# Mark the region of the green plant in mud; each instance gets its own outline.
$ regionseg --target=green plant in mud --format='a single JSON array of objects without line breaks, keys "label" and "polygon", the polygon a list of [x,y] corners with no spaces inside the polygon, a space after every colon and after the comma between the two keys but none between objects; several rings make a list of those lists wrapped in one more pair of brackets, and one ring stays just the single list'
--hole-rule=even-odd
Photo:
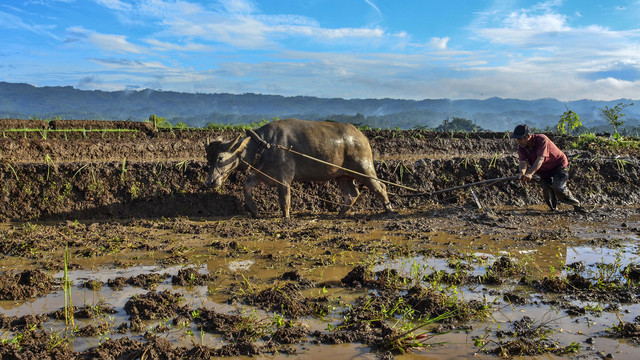
[{"label": "green plant in mud", "polygon": [[22,231],[26,234],[32,233],[38,229],[39,228],[37,224],[34,224],[30,222],[25,222],[27,223],[22,224]]},{"label": "green plant in mud", "polygon": [[491,170],[492,168],[496,168],[496,166],[498,158],[498,153],[494,154],[490,161],[489,166],[488,164],[488,169]]},{"label": "green plant in mud", "polygon": [[52,331],[49,335],[47,346],[48,350],[52,351],[57,348],[65,347],[72,343],[73,339],[73,335],[66,334],[63,332],[58,332]]},{"label": "green plant in mud", "polygon": [[640,337],[640,324],[637,319],[633,322],[626,322],[617,314],[618,319],[618,323],[606,328],[605,330],[608,335],[613,337],[620,338],[636,338]]},{"label": "green plant in mud", "polygon": [[[547,320],[543,319],[538,322],[526,316],[521,319],[513,322],[513,331],[508,331],[498,330],[496,333],[498,340],[494,340],[490,338],[491,332],[487,329],[486,335],[473,338],[474,346],[478,348],[478,352],[482,352],[489,353],[507,358],[511,358],[515,356],[532,356],[550,353],[558,355],[563,355],[579,352],[581,348],[580,344],[573,342],[566,346],[560,346],[558,342],[551,339],[551,336],[556,332],[549,326],[556,320]],[[487,347],[491,345],[495,345],[492,349]]]},{"label": "green plant in mud", "polygon": [[69,279],[68,274],[69,254],[68,243],[65,247],[64,257],[63,278],[63,285],[65,300],[64,308],[65,320],[65,324],[68,328],[70,326],[75,329],[74,316],[74,309],[72,304],[71,287],[71,282]]},{"label": "green plant in mud", "polygon": [[176,166],[181,172],[184,176],[184,174],[188,166],[189,160],[184,160],[184,161],[177,163]]},{"label": "green plant in mud", "polygon": [[123,182],[125,181],[125,176],[127,171],[126,166],[126,157],[124,157],[122,162],[121,169],[120,177],[120,181]]},{"label": "green plant in mud", "polygon": [[16,172],[16,171],[12,165],[7,163],[6,165],[7,165],[12,172],[16,180],[17,183],[19,180],[18,176]]},{"label": "green plant in mud", "polygon": [[616,159],[616,163],[618,170],[620,170],[623,174],[625,171],[625,166],[630,164],[630,162],[622,159]]},{"label": "green plant in mud", "polygon": [[593,133],[586,133],[580,135],[577,140],[571,143],[570,147],[574,149],[589,150],[608,150],[613,151],[621,149],[640,149],[640,141],[632,139],[624,139],[619,136],[616,138],[612,139],[605,137],[601,137],[597,136]]},{"label": "green plant in mud", "polygon": [[236,334],[240,334],[243,341],[254,341],[270,333],[271,324],[268,319],[259,318],[255,309],[247,315],[243,314],[239,317],[239,321],[233,326],[232,332]]},{"label": "green plant in mud", "polygon": [[445,320],[454,316],[454,312],[449,312],[433,318],[428,318],[420,320],[417,324],[409,321],[404,323],[398,328],[397,323],[392,326],[393,332],[382,339],[379,343],[375,344],[378,351],[403,354],[415,349],[424,347],[437,345],[437,343],[426,343],[438,335],[431,333],[424,328],[430,324],[440,322]]},{"label": "green plant in mud", "polygon": [[233,288],[233,292],[238,294],[239,295],[244,296],[257,294],[258,290],[244,274],[241,274],[242,278],[241,286]]},{"label": "green plant in mud", "polygon": [[392,174],[394,175],[398,174],[399,180],[400,178],[400,183],[404,183],[404,173],[406,172],[411,175],[413,175],[413,174],[405,164],[404,161],[400,161],[396,166]]},{"label": "green plant in mud", "polygon": [[587,304],[584,308],[585,311],[592,314],[596,316],[600,316],[604,310],[602,306],[598,304]]},{"label": "green plant in mud", "polygon": [[[632,285],[629,281],[628,272],[629,267],[623,269],[624,250],[616,252],[614,262],[612,263],[606,263],[603,261],[597,264],[596,265],[597,272],[596,273],[596,282],[595,287],[600,290],[605,291]],[[622,284],[620,276],[626,280],[626,284]],[[624,274],[626,270],[628,274]]]},{"label": "green plant in mud", "polygon": [[469,277],[469,273],[466,269],[459,267],[460,268],[455,268],[454,272],[450,273],[443,270],[438,270],[433,272],[425,277],[425,280],[430,282],[433,287],[438,287],[442,284],[460,285],[468,281]]},{"label": "green plant in mud", "polygon": [[55,164],[53,161],[53,160],[49,154],[46,154],[44,159],[47,166],[47,175],[46,179],[48,182],[50,175],[50,171],[52,167],[53,167],[55,171]]},{"label": "green plant in mud", "polygon": [[[6,338],[4,339],[0,339],[0,348],[3,346],[11,345],[15,346],[18,352],[22,353],[24,345],[29,346],[29,343],[33,342],[33,338],[40,337],[36,333],[38,325],[33,324],[26,327],[24,331],[13,334],[15,335],[10,339]],[[44,345],[46,350],[50,352],[58,348],[65,348],[73,342],[73,333],[69,334],[63,331],[60,332],[51,331],[41,345]],[[7,352],[6,356],[10,356]]]},{"label": "green plant in mud", "polygon": [[142,184],[139,182],[137,181],[130,185],[128,192],[131,196],[131,199],[136,199],[140,197],[142,190]]}]

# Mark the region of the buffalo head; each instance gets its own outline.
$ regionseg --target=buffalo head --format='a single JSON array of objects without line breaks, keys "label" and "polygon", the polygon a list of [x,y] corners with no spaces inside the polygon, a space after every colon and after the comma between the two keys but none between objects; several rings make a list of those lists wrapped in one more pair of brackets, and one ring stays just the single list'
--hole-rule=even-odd
[{"label": "buffalo head", "polygon": [[240,162],[241,155],[248,145],[251,138],[249,137],[242,139],[240,135],[233,140],[227,142],[220,140],[215,140],[205,146],[210,171],[206,182],[207,186],[213,184],[216,188],[222,185],[232,171],[236,169]]}]

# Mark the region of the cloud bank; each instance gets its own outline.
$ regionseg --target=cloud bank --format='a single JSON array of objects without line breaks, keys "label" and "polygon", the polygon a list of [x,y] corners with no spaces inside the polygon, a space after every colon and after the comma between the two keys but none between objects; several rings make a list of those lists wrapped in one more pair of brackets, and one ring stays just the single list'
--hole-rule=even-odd
[{"label": "cloud bank", "polygon": [[68,25],[63,31],[53,24],[32,25],[18,12],[0,8],[0,29],[25,31],[53,42],[75,56],[81,65],[70,68],[63,63],[46,65],[54,71],[34,71],[4,76],[5,81],[22,81],[32,76],[45,86],[63,81],[86,88],[111,90],[142,87],[180,91],[243,93],[247,92],[353,98],[484,98],[492,96],[528,99],[551,97],[562,100],[634,98],[640,93],[640,29],[632,26],[624,29],[614,29],[602,24],[583,22],[584,8],[569,9],[567,0],[531,2],[524,8],[514,1],[496,0],[484,9],[473,13],[470,22],[458,29],[427,35],[387,25],[385,9],[371,0],[362,0],[363,11],[376,12],[376,24],[356,26],[330,26],[315,16],[264,11],[260,3],[248,0],[222,0],[211,2],[198,2],[190,0],[94,0],[93,6],[115,18],[120,25],[106,31],[101,27],[77,23]]}]

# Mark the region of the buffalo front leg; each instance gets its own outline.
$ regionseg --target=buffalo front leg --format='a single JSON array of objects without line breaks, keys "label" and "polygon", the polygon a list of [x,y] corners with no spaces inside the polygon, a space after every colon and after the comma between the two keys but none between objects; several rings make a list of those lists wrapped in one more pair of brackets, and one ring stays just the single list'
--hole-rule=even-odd
[{"label": "buffalo front leg", "polygon": [[339,215],[343,215],[347,213],[351,208],[357,199],[360,193],[355,183],[355,180],[350,178],[339,178],[337,181],[343,195],[343,204],[340,209]]},{"label": "buffalo front leg", "polygon": [[383,202],[383,205],[387,213],[396,214],[392,207],[387,194],[385,185],[377,179],[370,178],[366,178],[361,182],[366,186]]},{"label": "buffalo front leg", "polygon": [[284,185],[278,184],[279,203],[280,207],[284,217],[285,218],[290,219],[290,211],[291,193],[289,184],[284,183]]},{"label": "buffalo front leg", "polygon": [[255,175],[251,175],[246,181],[243,187],[245,200],[245,205],[251,213],[253,217],[258,217],[259,214],[257,206],[253,200],[252,191],[254,187],[258,186],[262,182]]},{"label": "buffalo front leg", "polygon": [[291,208],[291,187],[286,183],[283,185],[278,185],[278,201],[280,204],[280,210],[282,210],[282,215],[287,219],[291,218],[290,210]]}]

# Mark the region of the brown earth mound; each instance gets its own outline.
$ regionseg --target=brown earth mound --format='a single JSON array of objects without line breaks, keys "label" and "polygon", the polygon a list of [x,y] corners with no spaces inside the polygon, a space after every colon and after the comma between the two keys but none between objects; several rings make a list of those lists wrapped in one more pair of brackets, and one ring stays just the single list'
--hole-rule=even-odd
[{"label": "brown earth mound", "polygon": [[264,290],[256,294],[248,296],[245,301],[247,304],[259,306],[270,311],[278,312],[290,317],[295,318],[300,316],[313,314],[314,310],[307,299],[301,294],[299,285],[292,283],[284,283]]},{"label": "brown earth mound", "polygon": [[179,304],[183,301],[183,297],[179,294],[168,291],[163,291],[161,292],[151,292],[131,298],[125,305],[125,312],[129,315],[131,320],[139,319],[146,320],[161,319],[175,316],[181,313],[187,313],[184,307]]},{"label": "brown earth mound", "polygon": [[[0,219],[26,220],[36,218],[45,219],[130,218],[148,218],[186,216],[205,217],[245,214],[242,185],[247,175],[241,172],[234,172],[219,191],[204,185],[209,165],[202,161],[152,163],[123,161],[97,164],[90,163],[48,164],[0,164]],[[466,158],[448,159],[425,159],[413,162],[392,160],[375,162],[379,178],[421,189],[428,192],[512,174],[517,170],[514,159]],[[623,204],[628,205],[640,203],[640,168],[636,161],[626,161],[622,164],[616,159],[580,158],[572,161],[570,187],[576,196],[587,204]],[[339,205],[321,200],[340,201],[340,193],[335,183],[294,183],[292,190],[292,212],[335,212]],[[496,185],[477,189],[477,195],[485,205],[520,205],[543,203],[539,186],[525,186],[515,182],[506,182]],[[396,208],[414,208],[431,202],[471,204],[472,199],[468,190],[460,190],[433,197],[406,197],[392,195],[392,202]],[[261,212],[275,214],[279,213],[275,188],[259,187],[255,195],[261,205]],[[362,194],[354,206],[353,211],[376,211],[383,208],[367,189],[363,188]],[[402,194],[408,191],[389,188],[390,192]]]},{"label": "brown earth mound", "polygon": [[50,275],[39,270],[25,270],[19,273],[4,272],[0,274],[0,300],[21,300],[43,296],[54,289],[55,283],[53,279]]},{"label": "brown earth mound", "polygon": [[39,129],[44,130],[49,128],[48,123],[40,120],[33,120],[11,119],[0,119],[0,130],[19,129]]},{"label": "brown earth mound", "polygon": [[[242,132],[236,131],[214,131],[202,130],[151,133],[147,135],[139,133],[91,137],[74,140],[46,137],[26,139],[0,138],[0,220],[115,218],[148,218],[186,216],[192,217],[229,216],[245,213],[242,185],[248,174],[239,171],[232,174],[225,185],[217,191],[203,185],[209,165],[204,161],[204,143],[216,137],[231,138]],[[429,192],[482,180],[512,175],[517,171],[516,144],[503,133],[439,133],[420,130],[403,131],[367,130],[374,154],[376,170],[379,178]],[[637,204],[640,199],[640,187],[637,150],[619,149],[626,158],[606,158],[589,151],[571,151],[568,155],[580,155],[572,158],[570,189],[587,204]],[[331,202],[340,201],[340,194],[334,182],[326,184],[308,183],[295,183],[292,192],[292,212],[335,212],[339,207]],[[477,195],[484,205],[523,205],[529,203],[541,203],[541,192],[537,186],[524,186],[514,183],[501,183],[494,186],[477,189]],[[388,186],[394,206],[398,208],[413,208],[429,202],[472,204],[468,190],[447,193],[436,197],[401,197],[408,191]],[[275,189],[262,187],[255,192],[262,213],[278,213]],[[362,195],[355,204],[353,211],[377,211],[382,205],[363,187]],[[562,148],[566,148],[576,137],[552,135],[553,140]]]},{"label": "brown earth mound", "polygon": [[56,130],[79,129],[93,130],[110,129],[121,129],[136,130],[144,132],[151,132],[155,131],[153,124],[148,122],[122,121],[105,121],[83,120],[54,120],[49,123],[49,127]]}]

